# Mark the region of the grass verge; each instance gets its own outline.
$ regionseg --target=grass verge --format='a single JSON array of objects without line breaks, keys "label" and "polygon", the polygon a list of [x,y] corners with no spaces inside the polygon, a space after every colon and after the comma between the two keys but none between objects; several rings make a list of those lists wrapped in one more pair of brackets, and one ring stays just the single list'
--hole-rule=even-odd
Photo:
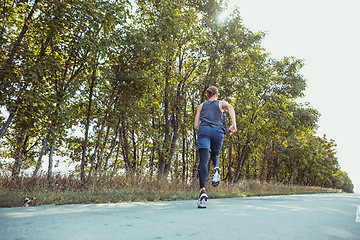
[{"label": "grass verge", "polygon": [[[197,184],[186,184],[179,181],[171,181],[155,179],[129,179],[121,178],[117,179],[111,183],[102,182],[98,182],[85,189],[80,187],[79,183],[68,178],[59,180],[57,184],[52,187],[47,186],[42,178],[36,179],[35,183],[29,186],[29,179],[23,178],[15,184],[8,179],[2,178],[0,186],[0,207],[15,207],[26,206],[49,205],[78,204],[113,203],[126,202],[166,201],[175,200],[196,200],[198,196]],[[301,194],[318,193],[329,193],[340,192],[339,190],[319,188],[321,187],[291,186],[278,183],[263,183],[256,181],[244,181],[237,184],[222,183],[219,187],[215,188],[208,184],[208,194],[210,198],[226,198],[277,195]]]}]

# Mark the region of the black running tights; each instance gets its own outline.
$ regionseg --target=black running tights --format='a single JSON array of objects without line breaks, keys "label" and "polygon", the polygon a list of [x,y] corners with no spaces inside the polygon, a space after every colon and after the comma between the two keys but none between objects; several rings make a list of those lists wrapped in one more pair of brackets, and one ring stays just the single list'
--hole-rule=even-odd
[{"label": "black running tights", "polygon": [[[198,168],[200,185],[200,189],[206,187],[206,182],[208,175],[208,166],[209,154],[209,150],[207,149],[199,149],[200,161]],[[219,159],[218,154],[220,153],[213,153],[212,151],[211,156],[211,158],[214,166],[219,166]]]}]

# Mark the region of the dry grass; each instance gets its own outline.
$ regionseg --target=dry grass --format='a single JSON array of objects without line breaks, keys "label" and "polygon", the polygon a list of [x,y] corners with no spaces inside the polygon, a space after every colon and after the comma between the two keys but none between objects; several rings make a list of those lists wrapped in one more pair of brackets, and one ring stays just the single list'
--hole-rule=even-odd
[{"label": "dry grass", "polygon": [[[142,176],[135,174],[130,177],[122,176],[115,177],[112,182],[101,180],[91,184],[85,188],[81,186],[79,179],[73,175],[65,176],[58,174],[54,176],[54,180],[50,187],[45,177],[40,176],[32,180],[28,177],[21,177],[14,182],[8,177],[0,177],[0,207],[11,207],[26,206],[47,205],[105,203],[140,201],[196,200],[198,196],[198,184],[197,180],[192,183],[184,183],[177,179],[170,181],[163,178],[152,178],[148,176]],[[223,198],[272,195],[298,194],[311,193],[340,192],[332,189],[325,189],[317,187],[291,186],[275,183],[263,183],[256,181],[244,181],[237,184],[231,184],[222,182],[219,187],[215,188],[208,184],[208,194],[210,198]]]}]

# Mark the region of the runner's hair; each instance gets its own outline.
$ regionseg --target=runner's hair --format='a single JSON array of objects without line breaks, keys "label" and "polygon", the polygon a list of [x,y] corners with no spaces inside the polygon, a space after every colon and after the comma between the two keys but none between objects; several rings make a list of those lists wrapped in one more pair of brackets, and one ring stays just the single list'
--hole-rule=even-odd
[{"label": "runner's hair", "polygon": [[215,95],[218,94],[218,90],[215,86],[211,86],[206,90],[207,94],[207,97],[210,98]]}]

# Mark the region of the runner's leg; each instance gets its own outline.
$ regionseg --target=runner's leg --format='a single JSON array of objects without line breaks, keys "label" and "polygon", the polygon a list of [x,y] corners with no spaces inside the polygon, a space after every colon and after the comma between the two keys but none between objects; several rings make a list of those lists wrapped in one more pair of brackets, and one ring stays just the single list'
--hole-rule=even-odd
[{"label": "runner's leg", "polygon": [[219,167],[220,161],[218,156],[219,154],[219,152],[211,152],[211,158],[214,168],[215,166]]},{"label": "runner's leg", "polygon": [[200,149],[199,148],[200,160],[200,161],[198,169],[199,173],[200,189],[206,187],[206,180],[208,176],[208,167],[209,154],[209,150],[204,148]]}]

